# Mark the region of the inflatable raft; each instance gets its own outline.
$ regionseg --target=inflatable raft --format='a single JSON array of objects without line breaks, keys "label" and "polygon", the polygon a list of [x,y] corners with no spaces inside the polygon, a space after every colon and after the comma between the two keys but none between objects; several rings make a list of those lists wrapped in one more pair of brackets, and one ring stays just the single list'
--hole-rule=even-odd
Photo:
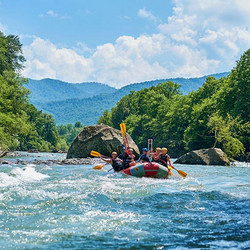
[{"label": "inflatable raft", "polygon": [[167,178],[169,174],[170,171],[165,167],[155,162],[146,162],[144,163],[140,163],[128,168],[121,171],[122,172],[127,175],[129,175],[137,177],[142,177],[161,178]]}]

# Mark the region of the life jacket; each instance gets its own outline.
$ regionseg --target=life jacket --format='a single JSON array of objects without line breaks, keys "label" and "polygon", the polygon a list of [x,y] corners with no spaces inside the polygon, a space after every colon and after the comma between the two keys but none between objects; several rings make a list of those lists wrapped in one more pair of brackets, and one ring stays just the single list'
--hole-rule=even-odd
[{"label": "life jacket", "polygon": [[129,168],[130,166],[131,161],[132,163],[132,159],[131,155],[130,155],[126,153],[125,152],[123,159],[122,165],[123,169]]},{"label": "life jacket", "polygon": [[123,169],[122,164],[122,163],[121,159],[117,158],[116,159],[112,159],[112,166],[115,172],[116,171],[121,171]]},{"label": "life jacket", "polygon": [[152,157],[152,162],[154,162],[161,163],[160,159],[161,155],[162,154],[158,155],[157,157],[155,156]]},{"label": "life jacket", "polygon": [[164,165],[165,166],[167,166],[168,158],[169,160],[169,155],[168,154],[164,155],[161,154],[160,156],[160,160],[158,162]]},{"label": "life jacket", "polygon": [[150,162],[150,160],[147,154],[144,154],[140,156],[139,160],[145,161],[146,162]]}]

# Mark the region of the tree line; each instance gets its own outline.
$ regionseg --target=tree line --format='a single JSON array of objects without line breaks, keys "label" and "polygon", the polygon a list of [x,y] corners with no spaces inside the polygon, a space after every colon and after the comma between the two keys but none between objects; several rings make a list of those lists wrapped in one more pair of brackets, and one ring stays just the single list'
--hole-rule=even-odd
[{"label": "tree line", "polygon": [[73,140],[82,125],[81,123],[76,123],[75,126],[71,125],[57,127],[53,117],[49,114],[44,113],[36,109],[29,101],[29,97],[30,91],[26,88],[24,86],[27,80],[21,76],[20,72],[23,68],[23,64],[25,60],[22,54],[22,46],[18,37],[13,35],[6,36],[0,31],[0,148],[7,150],[23,150],[36,149],[40,151],[54,151],[61,150],[65,151]]},{"label": "tree line", "polygon": [[126,124],[128,133],[131,135],[140,148],[146,146],[148,138],[154,138],[154,145],[162,147],[168,147],[170,155],[176,157],[188,151],[204,148],[218,147],[224,150],[229,157],[236,158],[240,156],[249,154],[249,138],[250,124],[249,119],[250,97],[250,50],[246,50],[228,76],[218,79],[212,77],[208,77],[201,87],[197,91],[193,91],[186,95],[181,94],[180,85],[170,81],[157,85],[137,92],[133,91],[128,95],[122,98],[110,112],[106,110],[97,122],[106,124],[118,129],[121,122]]}]

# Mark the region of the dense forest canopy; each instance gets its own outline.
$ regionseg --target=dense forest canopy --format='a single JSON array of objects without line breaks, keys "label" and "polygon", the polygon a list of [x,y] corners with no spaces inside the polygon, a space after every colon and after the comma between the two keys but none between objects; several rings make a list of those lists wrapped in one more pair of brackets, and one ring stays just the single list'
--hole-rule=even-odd
[{"label": "dense forest canopy", "polygon": [[29,101],[29,91],[23,86],[27,81],[19,73],[23,67],[23,63],[25,60],[22,54],[22,46],[17,36],[10,35],[6,36],[0,31],[0,114],[0,147],[3,149],[21,150],[36,149],[43,151],[66,149],[67,147],[65,140],[60,137],[54,120],[52,116],[37,110]]},{"label": "dense forest canopy", "polygon": [[170,81],[158,85],[153,87],[136,92],[132,92],[128,95],[122,98],[110,112],[106,110],[100,118],[98,123],[104,123],[119,129],[120,122],[125,122],[129,132],[140,147],[146,146],[147,138],[153,138],[156,146],[164,147],[168,147],[170,153],[174,156],[178,156],[187,151],[204,148],[215,147],[220,147],[231,157],[236,157],[243,154],[249,154],[249,138],[250,124],[249,120],[250,96],[250,50],[247,50],[242,56],[235,67],[228,76],[220,79],[219,80],[213,77],[208,77],[201,88],[186,95],[180,94],[180,86]]},{"label": "dense forest canopy", "polygon": [[[96,124],[98,120],[105,110],[111,110],[121,98],[130,93],[130,91],[137,91],[154,86],[156,86],[160,83],[169,81],[173,81],[181,86],[180,90],[185,94],[198,89],[203,84],[207,77],[203,76],[198,78],[175,78],[156,80],[130,84],[118,89],[112,88],[106,85],[98,83],[91,83],[73,84],[51,79],[35,80],[29,79],[29,83],[24,86],[31,91],[30,99],[31,103],[35,105],[40,111],[40,109],[47,113],[52,114],[57,124],[67,124],[71,123],[73,124],[77,121],[79,121],[85,125],[92,125]],[[229,72],[211,74],[217,79],[227,76]]]}]

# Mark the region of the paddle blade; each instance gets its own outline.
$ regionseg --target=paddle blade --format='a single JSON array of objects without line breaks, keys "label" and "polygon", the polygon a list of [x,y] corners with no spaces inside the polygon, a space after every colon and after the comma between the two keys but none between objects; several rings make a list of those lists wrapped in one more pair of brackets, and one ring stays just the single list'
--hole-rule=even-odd
[{"label": "paddle blade", "polygon": [[121,131],[123,138],[125,136],[126,132],[126,127],[124,123],[121,123],[120,126]]},{"label": "paddle blade", "polygon": [[103,168],[105,166],[103,165],[97,165],[92,168],[94,169],[98,169],[99,170]]},{"label": "paddle blade", "polygon": [[177,170],[177,171],[184,179],[187,175],[187,173],[185,173],[185,172],[181,170]]},{"label": "paddle blade", "polygon": [[97,152],[92,150],[90,153],[90,155],[96,157],[100,157],[101,155],[101,154]]}]

